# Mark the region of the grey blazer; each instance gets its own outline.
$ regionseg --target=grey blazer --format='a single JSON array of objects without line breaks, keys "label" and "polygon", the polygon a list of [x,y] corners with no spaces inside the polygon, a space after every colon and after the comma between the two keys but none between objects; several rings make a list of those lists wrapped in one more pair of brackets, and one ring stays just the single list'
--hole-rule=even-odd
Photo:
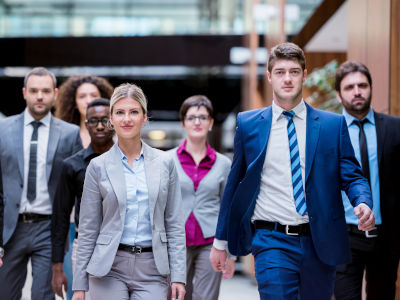
[{"label": "grey blazer", "polygon": [[173,158],[176,165],[180,181],[181,191],[183,202],[183,212],[185,223],[192,212],[196,218],[201,228],[204,238],[209,238],[214,236],[215,234],[220,206],[221,201],[225,187],[226,181],[230,170],[231,162],[227,157],[217,152],[216,155],[216,160],[213,166],[201,181],[196,191],[194,189],[194,185],[192,180],[183,169],[177,154],[177,148],[167,151]]},{"label": "grey blazer", "polygon": [[[23,113],[0,120],[0,180],[2,184],[0,188],[0,202],[4,202],[4,224],[3,235],[4,245],[8,242],[15,230],[18,218],[23,186],[24,162],[23,143],[24,121],[24,114]],[[60,120],[52,116],[50,123],[49,136],[47,150],[46,174],[48,182],[48,190],[51,201],[53,201],[59,178],[61,164],[63,160],[78,151],[82,148],[78,126]]]},{"label": "grey blazer", "polygon": [[[87,168],[81,204],[76,268],[74,273],[73,290],[88,290],[88,274],[100,277],[107,275],[111,269],[122,235],[126,211],[126,189],[120,152],[115,144],[109,151],[93,159]],[[166,275],[170,274],[172,282],[186,282],[186,245],[181,195],[179,183],[174,163],[170,156],[164,152],[150,147],[142,142],[143,148],[145,171],[148,190],[150,213],[150,218],[152,229],[152,244],[155,263],[160,274]]]}]

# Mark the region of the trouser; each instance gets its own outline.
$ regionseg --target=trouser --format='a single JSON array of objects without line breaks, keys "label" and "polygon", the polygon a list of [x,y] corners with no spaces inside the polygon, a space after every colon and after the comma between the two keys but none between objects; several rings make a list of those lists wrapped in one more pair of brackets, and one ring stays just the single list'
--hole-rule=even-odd
[{"label": "trouser", "polygon": [[362,290],[362,283],[364,272],[366,273],[366,292],[368,300],[393,300],[395,296],[396,282],[399,259],[399,255],[390,252],[388,248],[384,246],[380,238],[367,238],[364,234],[349,233],[352,256],[352,262],[348,264],[338,266],[337,269],[334,292],[336,300],[361,300]]},{"label": "trouser", "polygon": [[20,300],[22,295],[22,289],[26,280],[27,270],[27,264],[30,257],[32,268],[32,277],[31,300],[55,300],[55,295],[51,286],[52,274],[51,249],[51,220],[45,220],[34,223],[25,223],[20,220],[17,224],[14,234],[5,246],[5,255],[3,258],[3,267],[0,268],[0,298],[10,300]]},{"label": "trouser", "polygon": [[209,260],[210,253],[212,246],[210,243],[209,245],[193,246],[187,246],[187,280],[185,300],[217,300],[218,298],[222,274],[214,271]]},{"label": "trouser", "polygon": [[290,236],[283,233],[266,229],[257,229],[253,239],[252,250],[255,260],[255,269],[257,282],[261,300],[312,300],[316,299],[321,300],[330,300],[333,292],[334,279],[335,273],[335,267],[325,264],[319,260],[315,252],[311,237],[308,235]]},{"label": "trouser", "polygon": [[89,274],[89,291],[91,299],[102,300],[118,299],[119,300],[144,300],[167,299],[168,285],[167,277],[160,274],[157,269],[155,264],[154,257],[152,252],[144,252],[140,254],[135,254],[124,251],[118,250],[110,272],[105,277],[96,277]]}]

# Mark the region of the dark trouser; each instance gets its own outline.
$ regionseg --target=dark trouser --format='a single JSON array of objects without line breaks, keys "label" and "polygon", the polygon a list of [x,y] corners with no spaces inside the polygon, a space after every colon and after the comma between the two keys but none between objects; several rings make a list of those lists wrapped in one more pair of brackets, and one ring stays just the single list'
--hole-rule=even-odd
[{"label": "dark trouser", "polygon": [[255,258],[255,269],[257,282],[261,300],[330,300],[333,290],[335,271],[335,267],[327,265],[319,260],[316,253],[310,236],[305,235],[299,236],[290,236],[280,232],[272,231],[265,229],[257,229],[253,239],[252,252]]},{"label": "dark trouser", "polygon": [[366,291],[368,300],[393,300],[395,296],[395,284],[397,276],[397,272],[399,256],[392,253],[384,246],[379,238],[368,238],[361,234],[353,233],[349,233],[352,255],[352,263],[345,265],[341,265],[337,267],[337,272],[334,291],[336,300],[360,300],[362,291],[362,282],[364,271],[366,272]]},{"label": "dark trouser", "polygon": [[26,280],[28,259],[31,258],[33,281],[32,279],[31,300],[54,300],[55,296],[51,285],[52,273],[51,250],[51,220],[45,220],[35,223],[28,223],[18,222],[15,232],[9,241],[5,246],[5,255],[3,259],[3,267],[0,268],[0,299],[15,300],[20,300],[22,295],[22,289]]}]

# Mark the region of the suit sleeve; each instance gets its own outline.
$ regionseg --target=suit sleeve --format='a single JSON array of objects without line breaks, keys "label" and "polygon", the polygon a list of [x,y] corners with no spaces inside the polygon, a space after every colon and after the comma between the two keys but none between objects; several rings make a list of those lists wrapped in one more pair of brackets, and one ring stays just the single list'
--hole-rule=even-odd
[{"label": "suit sleeve", "polygon": [[232,165],[227,181],[223,195],[222,199],[215,237],[219,240],[227,241],[227,222],[228,224],[232,200],[235,193],[236,189],[243,177],[246,169],[244,153],[242,137],[241,136],[241,118],[239,113],[237,120],[237,126],[234,141],[234,153]]},{"label": "suit sleeve", "polygon": [[164,217],[167,238],[168,242],[167,246],[171,276],[171,282],[179,282],[186,283],[186,248],[185,227],[183,215],[183,211],[181,193],[178,176],[173,159],[170,156],[169,161],[169,178],[168,197],[165,210]]},{"label": "suit sleeve", "polygon": [[75,200],[76,190],[73,171],[69,164],[64,161],[62,162],[60,180],[56,192],[53,204],[52,223],[51,227],[52,249],[52,262],[63,262],[65,251],[65,244],[68,234],[70,221],[70,217]]},{"label": "suit sleeve", "polygon": [[85,179],[81,204],[79,223],[79,234],[77,252],[77,259],[73,282],[73,290],[88,290],[88,273],[85,271],[90,260],[95,247],[97,238],[99,234],[103,214],[102,211],[102,198],[99,187],[98,178],[99,173],[91,160],[87,169]]},{"label": "suit sleeve", "polygon": [[341,140],[339,144],[340,146],[340,169],[341,189],[345,191],[353,207],[355,207],[362,203],[364,203],[372,209],[373,203],[369,185],[367,179],[362,175],[362,171],[355,157],[353,148],[350,139],[347,127],[344,116],[341,119],[341,133],[340,138]]}]

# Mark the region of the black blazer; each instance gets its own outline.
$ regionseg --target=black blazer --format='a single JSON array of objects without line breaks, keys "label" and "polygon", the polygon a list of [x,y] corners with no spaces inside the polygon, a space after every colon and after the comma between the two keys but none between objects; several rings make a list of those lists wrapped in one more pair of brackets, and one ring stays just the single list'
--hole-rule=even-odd
[{"label": "black blazer", "polygon": [[380,204],[382,219],[382,223],[380,235],[385,245],[397,253],[400,253],[400,218],[398,214],[400,211],[400,118],[384,114],[374,112],[376,126],[378,154],[379,175],[380,185]]}]

